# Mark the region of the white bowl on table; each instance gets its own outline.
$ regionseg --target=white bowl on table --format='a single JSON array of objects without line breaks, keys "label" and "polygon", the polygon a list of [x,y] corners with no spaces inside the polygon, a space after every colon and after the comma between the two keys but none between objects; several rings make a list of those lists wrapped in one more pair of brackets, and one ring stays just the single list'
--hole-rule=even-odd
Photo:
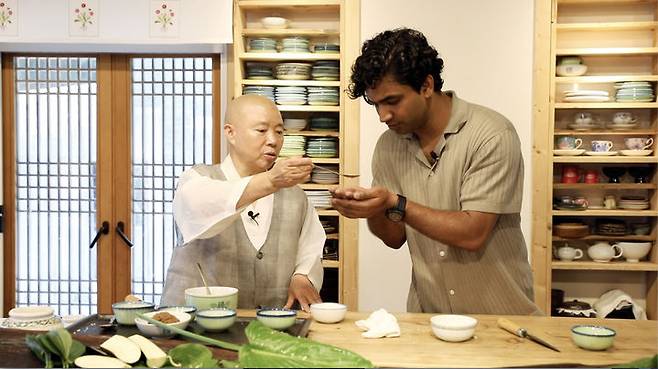
[{"label": "white bowl on table", "polygon": [[274,308],[270,309],[262,309],[257,312],[257,320],[264,324],[266,326],[273,329],[278,330],[284,330],[294,325],[296,320],[296,311],[288,309],[280,308]]},{"label": "white bowl on table", "polygon": [[346,305],[337,303],[329,302],[324,302],[322,303],[316,303],[310,305],[310,312],[313,319],[321,323],[337,323],[343,320],[346,314],[347,309]]},{"label": "white bowl on table", "polygon": [[[152,337],[172,337],[177,334],[164,328],[158,326],[138,317],[134,321],[138,328],[145,336]],[[191,320],[191,315],[181,311],[169,310],[171,311],[163,311],[175,316],[178,322],[171,323],[164,323],[166,324],[184,330],[188,325]],[[162,311],[155,311],[142,314],[142,315],[147,317],[152,318],[157,314],[164,312]]]},{"label": "white bowl on table", "polygon": [[473,336],[477,323],[477,319],[465,315],[443,314],[433,316],[430,320],[432,331],[439,339],[450,342],[459,342],[467,340]]},{"label": "white bowl on table", "polygon": [[235,323],[237,314],[235,310],[226,308],[213,308],[197,311],[196,322],[207,331],[214,332],[225,330],[231,327]]}]

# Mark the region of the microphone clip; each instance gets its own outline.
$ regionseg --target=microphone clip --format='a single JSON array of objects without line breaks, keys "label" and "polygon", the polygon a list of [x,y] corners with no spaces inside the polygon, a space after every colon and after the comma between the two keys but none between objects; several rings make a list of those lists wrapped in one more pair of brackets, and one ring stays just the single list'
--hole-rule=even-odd
[{"label": "microphone clip", "polygon": [[257,224],[255,225],[259,225],[258,221],[255,219],[261,214],[259,213],[254,213],[253,211],[249,210],[247,213],[247,214],[251,219],[253,221]]}]

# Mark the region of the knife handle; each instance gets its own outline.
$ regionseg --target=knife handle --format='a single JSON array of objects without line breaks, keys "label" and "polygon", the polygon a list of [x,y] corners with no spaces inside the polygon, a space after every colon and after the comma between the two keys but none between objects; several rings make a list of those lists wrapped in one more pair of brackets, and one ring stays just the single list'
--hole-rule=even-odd
[{"label": "knife handle", "polygon": [[520,337],[524,337],[524,329],[515,323],[507,319],[503,318],[499,318],[497,321],[497,326],[511,333]]}]

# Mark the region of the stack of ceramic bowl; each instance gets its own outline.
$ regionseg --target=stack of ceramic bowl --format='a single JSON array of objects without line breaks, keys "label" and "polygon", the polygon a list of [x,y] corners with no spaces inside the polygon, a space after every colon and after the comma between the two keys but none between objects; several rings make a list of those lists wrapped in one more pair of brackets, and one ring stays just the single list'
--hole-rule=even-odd
[{"label": "stack of ceramic bowl", "polygon": [[326,234],[330,234],[336,232],[336,229],[334,225],[331,221],[321,219],[320,221]]},{"label": "stack of ceramic bowl", "polygon": [[61,319],[54,315],[53,309],[47,306],[26,306],[14,308],[9,311],[9,318],[0,321],[0,328],[5,328],[27,330],[46,331],[63,327]]},{"label": "stack of ceramic bowl", "polygon": [[[319,184],[337,184],[339,181],[339,176],[335,173],[330,172],[319,167],[315,167],[312,171],[311,176],[311,182]],[[338,173],[338,165],[330,165],[332,166],[327,165],[326,167]]]},{"label": "stack of ceramic bowl", "polygon": [[250,63],[246,63],[246,75],[248,79],[273,79],[273,72],[270,64],[264,63],[248,62]]},{"label": "stack of ceramic bowl", "polygon": [[307,196],[309,201],[315,208],[322,209],[327,209],[332,207],[331,202],[331,195],[328,190],[304,190]]},{"label": "stack of ceramic bowl", "polygon": [[308,105],[319,105],[334,106],[339,104],[339,91],[338,87],[308,87]]},{"label": "stack of ceramic bowl", "polygon": [[306,104],[307,100],[307,92],[306,87],[300,86],[281,86],[276,88],[275,94],[276,98],[276,103],[282,105],[302,105]]},{"label": "stack of ceramic bowl", "polygon": [[287,131],[300,131],[304,129],[307,125],[307,120],[302,118],[285,118],[283,121],[284,129]]},{"label": "stack of ceramic bowl", "polygon": [[315,158],[332,158],[337,156],[337,145],[338,147],[337,139],[333,137],[312,137],[308,139],[306,151],[307,156]]},{"label": "stack of ceramic bowl", "polygon": [[304,156],[305,152],[304,148],[306,141],[306,137],[302,136],[290,135],[285,135],[283,143],[282,148],[279,154],[280,157],[299,157]]},{"label": "stack of ceramic bowl", "polygon": [[268,53],[277,52],[276,45],[277,43],[275,39],[262,37],[263,38],[255,38],[249,40],[249,52]]},{"label": "stack of ceramic bowl", "polygon": [[568,90],[564,92],[564,102],[606,102],[610,100],[608,91],[602,90]]},{"label": "stack of ceramic bowl", "polygon": [[313,66],[312,70],[311,75],[314,80],[319,80],[334,81],[339,80],[339,75],[340,69],[338,61],[317,61]]},{"label": "stack of ceramic bowl", "polygon": [[291,62],[287,63],[280,63],[275,67],[277,79],[292,80],[305,80],[310,78],[311,72],[311,63],[294,63]]},{"label": "stack of ceramic bowl", "polygon": [[275,93],[274,95],[275,88],[271,86],[245,86],[243,89],[243,93],[244,95],[248,95],[250,94],[264,96],[274,101],[275,99]]},{"label": "stack of ceramic bowl", "polygon": [[322,43],[316,43],[314,46],[314,52],[317,53],[339,53],[340,49],[340,48],[339,44],[324,42],[320,42]]},{"label": "stack of ceramic bowl", "polygon": [[299,52],[309,52],[309,39],[304,37],[298,36],[292,36],[294,37],[289,37],[282,39],[282,52],[292,53]]},{"label": "stack of ceramic bowl", "polygon": [[636,81],[632,82],[626,82],[616,83],[614,87],[617,91],[615,96],[617,102],[651,102],[655,101],[655,96],[651,84],[646,81]]},{"label": "stack of ceramic bowl", "polygon": [[331,117],[318,116],[311,118],[310,126],[310,130],[317,131],[338,131],[339,123],[337,118]]},{"label": "stack of ceramic bowl", "polygon": [[617,204],[618,208],[629,210],[644,210],[649,208],[650,206],[648,199],[646,197],[638,196],[622,196],[620,200]]}]

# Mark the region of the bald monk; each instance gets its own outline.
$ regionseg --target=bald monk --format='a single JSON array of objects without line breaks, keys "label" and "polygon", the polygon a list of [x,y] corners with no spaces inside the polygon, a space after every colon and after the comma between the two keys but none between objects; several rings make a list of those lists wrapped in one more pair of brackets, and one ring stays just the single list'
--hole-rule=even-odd
[{"label": "bald monk", "polygon": [[248,309],[263,307],[292,307],[296,301],[303,310],[308,311],[311,303],[321,302],[319,294],[323,279],[321,256],[326,237],[317,213],[298,184],[308,181],[312,168],[311,158],[295,158],[276,161],[283,142],[283,130],[282,118],[275,104],[269,99],[255,95],[244,95],[230,102],[226,113],[224,130],[229,146],[229,154],[220,165],[197,165],[180,175],[173,203],[174,216],[178,232],[178,244],[174,251],[168,271],[161,303],[165,305],[184,304],[184,289],[203,285],[195,264],[200,262],[211,285],[238,287],[238,307]]}]

